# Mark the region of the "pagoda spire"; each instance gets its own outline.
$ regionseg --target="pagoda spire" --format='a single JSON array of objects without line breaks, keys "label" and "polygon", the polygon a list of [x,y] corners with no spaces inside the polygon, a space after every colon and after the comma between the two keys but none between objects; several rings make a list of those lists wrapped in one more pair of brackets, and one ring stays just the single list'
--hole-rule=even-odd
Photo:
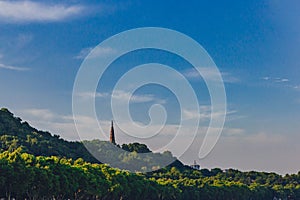
[{"label": "pagoda spire", "polygon": [[110,142],[115,145],[116,144],[115,139],[114,129],[113,124],[113,119],[111,122],[110,136]]}]

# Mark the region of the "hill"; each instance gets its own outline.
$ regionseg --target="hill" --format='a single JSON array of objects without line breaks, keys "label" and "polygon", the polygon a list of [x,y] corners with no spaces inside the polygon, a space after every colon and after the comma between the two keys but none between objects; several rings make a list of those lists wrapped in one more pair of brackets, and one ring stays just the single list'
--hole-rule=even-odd
[{"label": "hill", "polygon": [[76,159],[81,158],[89,162],[97,162],[97,160],[89,153],[81,142],[73,142],[67,141],[63,139],[58,135],[52,135],[48,132],[38,130],[32,127],[25,121],[23,121],[19,118],[14,116],[8,109],[2,108],[0,111],[0,152],[7,151],[11,152],[15,150],[19,147],[22,147],[23,151],[34,155],[41,156],[58,156]]},{"label": "hill", "polygon": [[[87,162],[100,163],[99,160],[105,163],[112,163],[113,158],[114,167],[118,167],[122,169],[130,169],[136,171],[146,171],[158,169],[166,163],[173,163],[168,167],[176,166],[181,169],[187,168],[169,152],[161,153],[152,153],[150,149],[146,145],[137,143],[127,144],[123,144],[122,147],[118,146],[112,150],[110,142],[97,140],[79,142],[67,141],[63,139],[58,135],[53,135],[48,132],[38,130],[32,127],[25,121],[15,116],[7,108],[2,108],[0,111],[0,153],[4,151],[12,152],[21,146],[22,151],[37,156],[55,156],[76,159],[81,158]],[[85,146],[88,146],[90,151],[92,149],[93,157],[90,153]],[[144,157],[136,153],[146,153]]]},{"label": "hill", "polygon": [[[105,164],[95,163],[95,159],[88,153],[82,142],[70,142],[62,139],[57,135],[52,135],[47,132],[39,131],[15,116],[6,109],[0,109],[0,199],[76,199],[113,200],[126,199],[171,200],[183,199],[228,200],[238,199],[243,200],[270,200],[279,199],[300,200],[300,173],[282,176],[275,173],[259,172],[252,171],[248,172],[242,172],[234,169],[222,170],[217,168],[211,169],[194,170],[185,166],[177,159],[171,166],[147,173],[132,173],[109,166]],[[167,152],[144,158],[137,156],[137,152],[152,153],[146,145],[134,143],[121,146],[116,148],[127,150],[126,153],[116,154],[112,158],[119,158],[115,162],[126,167],[135,167],[137,171],[144,167],[152,169],[158,166],[157,158],[173,158],[171,154]],[[94,140],[92,141],[84,141],[85,145],[91,145],[92,149],[101,156],[112,157],[111,153],[106,148],[109,143],[104,141]],[[130,166],[133,158],[139,164]]]},{"label": "hill", "polygon": [[110,166],[121,169],[128,170],[135,172],[145,172],[158,170],[162,167],[167,166],[168,169],[175,166],[181,171],[190,168],[183,164],[178,160],[172,156],[171,152],[167,151],[162,153],[154,153],[144,144],[135,143],[127,144],[123,144],[122,147],[116,146],[106,141],[93,140],[91,141],[82,141],[85,145],[94,156],[99,160],[104,163],[110,163]]}]

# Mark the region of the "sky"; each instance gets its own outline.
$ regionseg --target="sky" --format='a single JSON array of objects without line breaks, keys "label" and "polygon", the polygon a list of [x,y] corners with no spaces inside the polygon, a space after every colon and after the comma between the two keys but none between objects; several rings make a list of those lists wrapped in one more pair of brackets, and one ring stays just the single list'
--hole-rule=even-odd
[{"label": "sky", "polygon": [[[0,107],[7,107],[12,112],[38,129],[45,130],[69,140],[101,138],[91,119],[86,116],[81,116],[78,126],[87,131],[86,137],[79,137],[75,127],[72,112],[72,96],[74,81],[84,59],[93,48],[111,36],[130,29],[145,27],[162,27],[180,32],[194,39],[208,52],[218,68],[224,81],[227,100],[227,114],[224,129],[217,143],[209,155],[202,159],[197,158],[205,130],[208,126],[211,112],[210,97],[203,79],[194,73],[192,65],[184,59],[165,51],[149,49],[134,51],[115,60],[104,74],[102,84],[98,85],[96,94],[85,93],[77,98],[87,98],[94,97],[98,120],[107,136],[112,116],[110,105],[112,91],[114,86],[124,73],[138,65],[155,62],[167,65],[178,71],[187,78],[195,91],[199,102],[202,119],[195,139],[188,133],[189,127],[181,142],[193,140],[192,144],[179,159],[189,165],[195,160],[204,168],[233,168],[243,170],[271,171],[283,174],[288,173],[297,173],[300,169],[299,121],[300,117],[300,64],[299,60],[300,44],[300,2],[296,0],[286,1],[206,1],[121,1],[97,1],[93,0],[49,1],[18,0],[8,1],[0,0]],[[148,111],[151,106],[159,104],[164,107],[167,114],[166,124],[161,133],[148,141],[142,139],[151,149],[156,150],[173,138],[180,120],[180,112],[189,119],[199,116],[199,113],[182,110],[176,97],[168,88],[153,84],[141,87],[132,94],[122,90],[115,91],[114,98],[121,101],[131,96],[130,107],[132,119],[141,124],[149,123]],[[116,141],[121,144],[140,140],[129,137],[116,127]],[[108,54],[114,50],[105,48],[101,53]],[[130,129],[131,123],[125,125]]]}]

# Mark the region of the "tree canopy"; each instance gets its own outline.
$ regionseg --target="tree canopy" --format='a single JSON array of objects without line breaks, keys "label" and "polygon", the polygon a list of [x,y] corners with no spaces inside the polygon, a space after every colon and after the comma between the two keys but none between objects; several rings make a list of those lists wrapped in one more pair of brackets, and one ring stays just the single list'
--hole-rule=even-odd
[{"label": "tree canopy", "polygon": [[[8,109],[0,109],[0,199],[93,199],[97,200],[142,199],[152,200],[157,199],[163,200],[188,199],[222,200],[243,199],[247,200],[276,199],[300,199],[300,174],[288,174],[284,176],[273,173],[250,171],[245,173],[235,169],[222,170],[218,168],[195,170],[184,165],[178,160],[166,167],[152,172],[142,173],[142,167],[152,167],[157,165],[157,157],[163,159],[172,158],[172,154],[168,152],[157,154],[152,153],[146,145],[135,143],[122,145],[119,150],[127,150],[113,156],[121,164],[128,167],[134,159],[142,164],[136,164],[136,173],[118,169],[108,165],[97,162],[85,148],[82,142],[69,142],[62,139],[57,135],[52,135],[47,132],[37,130],[19,118],[14,117]],[[103,156],[111,157],[111,152],[106,148],[109,143],[104,141],[95,140],[91,141],[85,141],[85,145],[89,145]],[[136,153],[144,153],[150,156],[143,159]]]}]

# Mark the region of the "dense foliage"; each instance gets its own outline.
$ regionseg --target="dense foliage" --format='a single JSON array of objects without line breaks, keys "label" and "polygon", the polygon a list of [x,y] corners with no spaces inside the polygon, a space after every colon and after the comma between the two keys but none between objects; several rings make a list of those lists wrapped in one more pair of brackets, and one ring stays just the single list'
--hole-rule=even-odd
[{"label": "dense foliage", "polygon": [[[0,199],[68,199],[107,199],[111,200],[118,199],[154,199],[169,200],[174,199],[237,200],[247,200],[300,199],[300,173],[282,176],[274,173],[258,172],[242,172],[233,169],[223,170],[217,168],[211,169],[194,170],[184,166],[177,159],[171,166],[149,173],[131,173],[124,170],[120,170],[104,164],[94,162],[94,158],[85,150],[83,143],[66,141],[47,132],[39,131],[31,127],[20,119],[15,117],[6,109],[0,109],[0,116]],[[133,160],[142,162],[136,166],[137,171],[143,167],[149,167],[158,165],[156,159],[146,145],[133,143],[116,148],[127,150],[125,154],[123,150],[116,161],[128,167]],[[90,145],[98,152],[102,152],[103,156],[111,154],[106,148],[109,143],[97,140],[85,141],[86,145]],[[160,158],[173,158],[169,151],[162,154],[153,154]],[[144,158],[137,156],[137,152],[142,152],[151,155]],[[143,166],[148,161],[149,165]]]},{"label": "dense foliage", "polygon": [[151,152],[149,148],[144,144],[134,143],[130,144],[124,144],[122,145],[122,149],[130,152],[134,152],[134,151],[138,153],[147,153]]},{"label": "dense foliage", "polygon": [[[130,144],[123,144],[122,147],[112,145],[112,144],[106,141],[102,141],[96,140],[80,142],[69,142],[59,137],[59,135],[51,135],[49,132],[39,131],[32,127],[27,122],[23,122],[20,118],[15,117],[10,111],[3,107],[0,111],[0,152],[7,151],[11,152],[20,147],[22,148],[24,152],[38,156],[60,156],[75,159],[81,158],[89,162],[96,163],[100,163],[99,160],[104,163],[114,163],[114,166],[123,169],[131,169],[135,171],[146,171],[158,169],[161,166],[174,162],[173,166],[184,167],[182,163],[174,158],[170,152],[158,153],[152,153],[145,144],[134,143]],[[93,157],[88,150],[84,146],[88,146],[90,151],[93,153]],[[142,157],[137,153],[144,153]],[[94,158],[95,155],[97,159]]]},{"label": "dense foliage", "polygon": [[103,163],[110,163],[110,167],[115,167],[121,169],[129,170],[135,172],[144,172],[151,171],[159,169],[163,166],[167,166],[168,165],[172,166],[176,166],[180,168],[186,168],[183,164],[174,157],[173,157],[171,153],[167,151],[163,153],[154,153],[150,151],[146,145],[137,143],[127,144],[123,144],[121,148],[110,143],[106,141],[93,140],[91,141],[85,141],[83,142],[85,145],[94,156]]},{"label": "dense foliage", "polygon": [[22,122],[21,118],[15,117],[7,108],[2,108],[0,111],[0,152],[5,151],[9,151],[11,152],[15,150],[19,147],[22,147],[23,150],[29,153],[34,155],[51,156],[62,156],[75,159],[82,158],[87,161],[92,162],[97,162],[97,160],[89,153],[81,142],[70,142],[63,139],[58,135],[52,135],[48,132],[38,130],[30,126],[27,122]]},{"label": "dense foliage", "polygon": [[5,151],[0,156],[0,198],[33,199],[105,199],[113,200],[118,199],[162,199],[166,200],[177,199],[199,199],[212,200],[251,199],[255,200],[268,199],[272,200],[275,197],[283,199],[300,199],[300,172],[296,175],[287,175],[283,177],[274,173],[254,172],[242,172],[230,169],[224,172],[220,169],[204,170],[185,170],[181,171],[175,167],[165,169],[155,172],[146,174],[136,173],[130,173],[127,171],[115,169],[103,164],[93,164],[86,162],[82,159],[75,160],[53,156],[49,157],[37,156],[26,153],[22,153],[22,149],[20,148],[12,152]]},{"label": "dense foliage", "polygon": [[52,157],[35,156],[22,152],[21,148],[13,152],[3,152],[0,156],[0,198],[33,199],[120,199],[156,199],[159,195],[163,195],[163,187],[159,187],[155,181],[148,180],[144,176],[123,171],[109,167],[103,164],[94,164],[88,163],[80,159],[74,160],[52,156]]}]

